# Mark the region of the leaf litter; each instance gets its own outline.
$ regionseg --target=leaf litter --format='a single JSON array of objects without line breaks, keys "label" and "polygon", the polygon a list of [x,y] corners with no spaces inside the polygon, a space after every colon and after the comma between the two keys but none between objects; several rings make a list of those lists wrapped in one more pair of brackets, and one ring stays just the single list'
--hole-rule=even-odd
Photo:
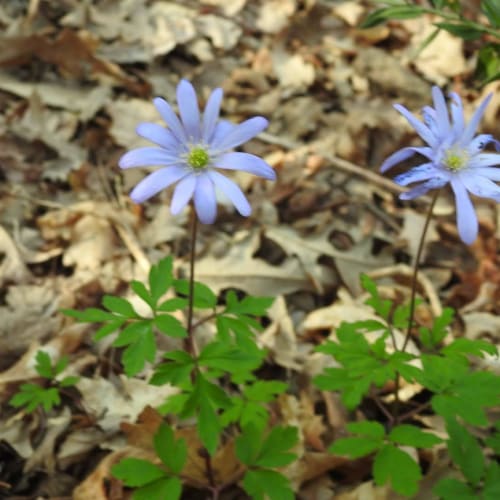
[{"label": "leaf litter", "polygon": [[[146,206],[133,206],[124,193],[144,175],[133,171],[119,173],[116,162],[125,149],[140,144],[133,128],[138,121],[157,121],[150,97],[160,95],[171,101],[179,77],[190,78],[205,97],[215,85],[225,89],[224,116],[235,121],[260,112],[270,119],[270,129],[244,150],[264,157],[278,172],[278,182],[272,186],[238,173],[254,209],[253,217],[244,221],[226,206],[217,224],[202,231],[198,249],[197,278],[218,293],[228,290],[277,297],[259,342],[269,350],[267,366],[275,378],[285,377],[295,389],[272,409],[276,419],[299,427],[299,461],[283,470],[302,498],[390,498],[390,491],[366,481],[367,463],[336,458],[325,451],[333,436],[341,434],[348,419],[338,398],[312,389],[310,379],[326,361],[313,348],[343,321],[369,317],[360,297],[359,272],[369,273],[400,298],[408,296],[408,264],[415,255],[414,232],[423,223],[419,204],[403,207],[393,201],[398,188],[376,175],[381,160],[409,139],[411,132],[390,108],[395,99],[413,109],[425,104],[431,83],[462,82],[471,63],[462,43],[443,32],[413,60],[421,42],[432,27],[432,19],[424,17],[360,32],[355,26],[369,8],[359,2],[207,0],[181,2],[45,2],[13,3],[0,6],[0,192],[0,335],[1,439],[0,460],[16,464],[15,473],[0,476],[19,497],[126,498],[116,479],[109,486],[111,466],[125,456],[155,459],[150,442],[161,417],[153,410],[173,389],[146,385],[147,372],[129,381],[120,373],[112,347],[91,346],[92,331],[60,316],[60,307],[96,307],[105,293],[126,294],[130,279],[144,280],[150,265],[169,253],[179,274],[187,274],[187,216],[171,217],[165,202],[169,194],[163,193]],[[481,234],[475,246],[458,251],[450,201],[444,198],[436,208],[440,216],[433,224],[423,264],[428,280],[420,284],[435,314],[446,304],[458,308],[462,336],[499,342],[500,280],[498,252],[500,209],[486,204],[479,210]],[[69,373],[81,376],[67,405],[53,411],[50,417],[23,414],[6,404],[19,384],[35,380],[34,357],[41,347],[54,358],[70,355]],[[213,460],[221,481],[230,481],[239,474],[231,439]],[[485,131],[495,131],[500,103],[497,83],[491,83],[480,96],[475,90],[467,94],[470,109],[488,92],[497,92],[483,122]],[[191,453],[186,474],[190,488],[206,484],[199,455]],[[186,438],[192,450],[200,446],[193,425],[175,431]],[[401,400],[411,400],[422,388],[402,386]],[[430,469],[441,475],[444,466],[435,458]],[[498,361],[488,357],[483,362],[498,371]],[[427,311],[419,310],[419,320],[425,322]]]}]

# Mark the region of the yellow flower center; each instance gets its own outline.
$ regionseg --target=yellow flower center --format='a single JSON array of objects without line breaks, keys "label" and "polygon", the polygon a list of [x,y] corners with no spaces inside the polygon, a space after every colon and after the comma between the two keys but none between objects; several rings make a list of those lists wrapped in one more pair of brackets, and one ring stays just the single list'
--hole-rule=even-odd
[{"label": "yellow flower center", "polygon": [[206,150],[201,147],[195,147],[191,149],[187,157],[187,161],[190,166],[195,169],[201,169],[205,167],[209,162],[209,156]]},{"label": "yellow flower center", "polygon": [[467,166],[469,161],[469,155],[466,150],[454,149],[449,149],[445,154],[443,159],[443,163],[446,168],[451,171],[456,172],[461,170]]}]

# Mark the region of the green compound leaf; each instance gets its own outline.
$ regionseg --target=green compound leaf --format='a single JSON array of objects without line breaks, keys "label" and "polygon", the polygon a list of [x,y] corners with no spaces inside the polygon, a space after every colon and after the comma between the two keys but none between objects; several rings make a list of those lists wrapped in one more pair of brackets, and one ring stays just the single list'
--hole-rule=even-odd
[{"label": "green compound leaf", "polygon": [[187,458],[187,445],[185,439],[176,440],[172,429],[164,423],[162,423],[155,434],[153,440],[155,451],[164,464],[172,473],[176,475],[180,474],[185,465]]},{"label": "green compound leaf", "polygon": [[490,342],[480,339],[457,338],[452,342],[441,350],[442,354],[448,357],[468,358],[466,357],[472,355],[482,358],[487,354],[494,356],[498,355],[498,351],[496,346]]},{"label": "green compound leaf", "polygon": [[117,296],[105,295],[103,298],[102,303],[105,308],[116,315],[131,319],[139,318],[133,307],[131,303],[125,299]]},{"label": "green compound leaf", "polygon": [[162,314],[155,317],[154,322],[159,331],[171,337],[176,338],[183,338],[187,337],[187,330],[180,321],[176,318],[170,315],[166,314]]},{"label": "green compound leaf", "polygon": [[380,296],[375,282],[365,274],[362,274],[360,278],[363,289],[370,294],[370,298],[365,301],[367,305],[371,306],[378,315],[385,320],[388,320],[389,318],[390,311],[392,307],[392,301],[387,299],[382,299]]},{"label": "green compound leaf", "polygon": [[296,459],[296,454],[288,451],[298,443],[298,435],[296,427],[274,427],[263,440],[263,429],[251,424],[244,428],[242,434],[236,439],[236,452],[239,459],[246,465],[250,467],[262,467],[266,468],[281,467],[290,463]]},{"label": "green compound leaf", "polygon": [[154,309],[155,304],[149,291],[143,283],[134,279],[130,284],[133,291],[147,304],[153,309]]},{"label": "green compound leaf", "polygon": [[42,350],[39,350],[36,355],[36,363],[35,368],[39,375],[43,377],[48,379],[52,379],[56,375],[52,367],[52,363],[50,355],[46,352]]},{"label": "green compound leaf", "polygon": [[126,318],[118,318],[105,324],[95,332],[94,337],[94,341],[98,341],[107,336],[118,331],[127,320]]},{"label": "green compound leaf", "polygon": [[13,396],[9,402],[10,405],[17,408],[24,406],[27,413],[30,413],[40,406],[47,412],[51,411],[53,407],[58,406],[61,402],[59,392],[57,388],[45,388],[33,383],[27,383],[21,385],[19,392]]},{"label": "green compound leaf", "polygon": [[152,331],[148,330],[135,341],[128,346],[123,353],[122,358],[122,362],[124,366],[124,371],[128,377],[134,376],[144,368],[146,361],[152,363],[154,360],[156,352],[156,345],[154,335]]},{"label": "green compound leaf", "polygon": [[373,421],[362,421],[347,424],[347,428],[350,433],[360,435],[355,437],[341,438],[336,440],[328,450],[334,454],[347,456],[353,459],[368,455],[381,448],[384,442],[385,434],[385,429],[380,423]]},{"label": "green compound leaf", "polygon": [[393,442],[397,444],[416,447],[417,448],[430,448],[437,444],[438,444],[444,441],[436,435],[422,431],[421,429],[413,425],[406,424],[402,424],[393,428],[389,435],[389,439]]},{"label": "green compound leaf", "polygon": [[160,297],[164,295],[173,283],[173,261],[171,255],[161,260],[155,265],[151,267],[148,278],[149,284],[152,307],[154,309]]},{"label": "green compound leaf", "polygon": [[80,379],[80,377],[76,376],[68,376],[66,377],[65,377],[58,383],[60,387],[68,387],[76,385]]},{"label": "green compound leaf", "polygon": [[446,423],[449,439],[447,443],[449,453],[453,461],[460,469],[465,477],[472,485],[477,486],[483,476],[485,469],[485,462],[482,449],[476,438],[470,434],[468,430],[457,422],[454,418],[449,418]]},{"label": "green compound leaf", "polygon": [[155,367],[155,372],[149,383],[155,385],[163,385],[167,383],[177,386],[181,386],[190,381],[191,373],[195,366],[195,361],[189,354],[184,351],[172,351],[165,354],[164,357],[170,361],[166,363],[163,363]]},{"label": "green compound leaf", "polygon": [[293,491],[287,478],[278,472],[270,470],[248,470],[243,479],[243,487],[252,500],[263,500],[268,497],[271,500],[294,500],[295,496]]},{"label": "green compound leaf", "polygon": [[166,473],[160,467],[146,460],[135,458],[125,458],[111,468],[112,475],[123,482],[127,487],[140,487],[164,477]]},{"label": "green compound leaf", "polygon": [[392,19],[402,20],[414,18],[418,17],[424,13],[424,9],[418,6],[408,5],[396,5],[394,6],[381,8],[369,14],[362,23],[360,27],[362,29],[371,28]]},{"label": "green compound leaf", "polygon": [[81,311],[70,309],[61,309],[61,312],[66,315],[74,318],[78,321],[82,322],[95,323],[103,322],[116,319],[115,315],[109,312],[100,309],[94,308],[88,308],[87,310]]},{"label": "green compound leaf", "polygon": [[489,464],[487,468],[484,480],[483,489],[482,495],[485,500],[495,500],[500,498],[500,466],[497,462],[492,460]]},{"label": "green compound leaf", "polygon": [[390,481],[395,492],[407,496],[411,496],[416,494],[418,490],[418,483],[422,477],[419,465],[407,453],[392,445],[386,443],[378,452],[375,457],[373,467],[373,474],[376,485],[382,485]]},{"label": "green compound leaf", "polygon": [[435,349],[448,334],[448,328],[453,320],[455,312],[452,308],[444,308],[440,316],[436,317],[433,323],[432,328],[422,327],[419,329],[420,337],[423,345],[428,349]]},{"label": "green compound leaf", "polygon": [[277,381],[267,381],[259,380],[252,384],[246,386],[243,390],[243,394],[248,400],[260,402],[269,402],[275,399],[277,395],[285,392],[288,388],[288,384]]},{"label": "green compound leaf", "polygon": [[182,484],[179,478],[175,477],[164,477],[156,481],[150,483],[134,491],[132,496],[132,500],[176,500],[180,499],[182,491]]},{"label": "green compound leaf", "polygon": [[474,489],[463,482],[453,478],[446,478],[439,481],[437,485],[433,489],[433,493],[437,494],[443,500],[477,500],[478,496]]},{"label": "green compound leaf", "polygon": [[266,315],[268,310],[271,306],[275,299],[271,297],[262,297],[246,296],[239,302],[235,291],[229,291],[226,295],[226,308],[224,312],[225,314],[244,315],[248,315],[260,317]]},{"label": "green compound leaf", "polygon": [[[217,304],[217,297],[207,285],[196,281],[194,284],[193,301],[194,307],[201,309],[213,309]],[[174,287],[177,293],[184,296],[189,296],[189,281],[185,279],[174,280]]]},{"label": "green compound leaf", "polygon": [[160,312],[173,312],[178,310],[182,310],[186,308],[188,304],[188,300],[184,298],[176,297],[174,298],[168,299],[163,302],[158,306],[156,310]]},{"label": "green compound leaf", "polygon": [[119,333],[113,344],[114,347],[123,347],[134,343],[139,341],[141,337],[152,331],[152,321],[148,319],[146,320],[142,320],[130,323]]},{"label": "green compound leaf", "polygon": [[256,353],[243,350],[236,346],[231,346],[224,342],[212,341],[204,347],[198,358],[198,362],[202,366],[235,374],[242,372],[249,372],[257,369],[260,365],[262,360],[262,356],[260,352]]},{"label": "green compound leaf", "polygon": [[346,425],[347,429],[350,433],[354,434],[358,434],[366,437],[370,437],[374,439],[383,439],[385,435],[385,430],[383,426],[379,423],[375,421],[362,421],[358,422],[353,422]]}]

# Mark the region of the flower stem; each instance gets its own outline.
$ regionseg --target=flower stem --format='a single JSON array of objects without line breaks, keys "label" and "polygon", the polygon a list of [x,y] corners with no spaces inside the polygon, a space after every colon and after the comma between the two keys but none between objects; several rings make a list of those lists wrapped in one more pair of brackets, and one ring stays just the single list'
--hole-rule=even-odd
[{"label": "flower stem", "polygon": [[415,311],[415,305],[417,286],[417,281],[420,261],[426,235],[437,199],[441,191],[437,189],[431,201],[423,229],[421,234],[417,251],[415,258],[411,285],[410,308],[406,335],[402,346],[400,350],[404,352],[410,339],[413,323]]},{"label": "flower stem", "polygon": [[[400,352],[404,352],[411,337],[411,333],[415,314],[415,305],[417,286],[417,281],[420,261],[424,245],[426,235],[437,199],[440,193],[440,189],[437,189],[431,201],[419,242],[418,248],[415,258],[411,285],[410,306],[407,330]],[[399,391],[401,384],[401,376],[399,372],[396,372],[394,390],[393,422],[396,426],[400,421],[399,414],[400,406]]]},{"label": "flower stem", "polygon": [[188,306],[187,327],[187,336],[185,344],[185,348],[190,355],[195,355],[195,348],[193,334],[193,316],[194,294],[194,281],[195,265],[196,247],[197,225],[197,217],[193,206],[191,214],[191,227],[190,250],[190,261],[189,284]]}]

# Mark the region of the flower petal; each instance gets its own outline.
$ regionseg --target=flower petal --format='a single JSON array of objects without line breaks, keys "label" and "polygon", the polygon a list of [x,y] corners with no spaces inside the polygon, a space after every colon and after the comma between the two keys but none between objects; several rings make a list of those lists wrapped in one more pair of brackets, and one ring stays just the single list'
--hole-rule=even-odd
[{"label": "flower petal", "polygon": [[466,127],[460,139],[461,145],[466,147],[473,138],[484,113],[493,95],[491,92],[482,102],[476,110],[473,115],[470,121]]},{"label": "flower petal", "polygon": [[187,143],[187,138],[186,133],[179,119],[169,104],[162,98],[157,97],[153,101],[156,108],[160,114],[162,118],[168,126],[170,130],[180,143]]},{"label": "flower petal", "polygon": [[483,153],[473,156],[469,161],[469,165],[471,168],[484,167],[490,167],[498,165],[500,166],[500,154],[494,153]]},{"label": "flower petal", "polygon": [[160,169],[150,174],[137,184],[130,194],[130,198],[136,203],[141,203],[148,199],[177,181],[181,179],[189,173],[186,169],[181,166],[172,166]]},{"label": "flower petal", "polygon": [[405,107],[395,103],[394,107],[397,111],[403,115],[421,138],[431,147],[436,147],[438,144],[438,140],[432,132],[426,125],[421,122],[411,113]]},{"label": "flower petal", "polygon": [[212,224],[215,220],[217,213],[217,206],[214,185],[209,177],[206,173],[198,176],[194,194],[194,201],[196,212],[200,221],[204,224]]},{"label": "flower petal", "polygon": [[181,180],[179,182],[175,188],[171,202],[170,210],[173,215],[176,215],[180,213],[192,197],[196,186],[197,180],[197,175],[191,173],[186,176]]},{"label": "flower petal", "polygon": [[276,173],[264,160],[252,154],[239,152],[231,152],[222,155],[214,160],[214,166],[218,168],[230,170],[238,170],[246,172],[271,180],[276,180]]},{"label": "flower petal", "polygon": [[406,147],[397,151],[388,157],[383,163],[380,168],[380,171],[383,173],[397,164],[407,159],[416,153],[423,155],[429,159],[433,159],[434,154],[432,149],[428,147]]},{"label": "flower petal", "polygon": [[457,226],[460,237],[464,243],[471,245],[477,237],[478,231],[478,223],[476,214],[473,205],[467,192],[459,177],[452,180],[451,185],[455,195],[457,216]]},{"label": "flower petal", "polygon": [[184,79],[178,84],[176,94],[179,111],[184,128],[190,142],[199,142],[201,136],[200,131],[200,116],[198,103],[196,93],[191,83]]},{"label": "flower petal", "polygon": [[241,190],[235,183],[221,174],[215,171],[208,171],[207,173],[215,185],[217,187],[229,198],[239,213],[243,216],[249,216],[252,210],[250,204]]},{"label": "flower petal", "polygon": [[216,125],[210,142],[210,146],[212,149],[212,145],[221,142],[225,136],[227,136],[233,129],[238,126],[227,120],[219,120]]},{"label": "flower petal", "polygon": [[460,176],[463,184],[467,190],[477,196],[485,198],[490,198],[500,203],[500,186],[497,185],[488,178],[475,175],[475,170],[473,175],[470,171]]},{"label": "flower petal", "polygon": [[402,186],[406,186],[412,183],[427,180],[434,177],[443,177],[443,174],[440,173],[432,163],[427,163],[413,168],[397,176],[393,179],[396,183]]},{"label": "flower petal", "polygon": [[216,141],[215,138],[212,142],[213,147],[221,151],[222,151],[234,148],[246,142],[254,137],[267,127],[268,121],[262,117],[253,117],[233,127],[227,134]]},{"label": "flower petal", "polygon": [[496,142],[492,135],[488,134],[481,134],[472,139],[468,146],[467,150],[470,155],[476,155],[481,151],[491,142]]},{"label": "flower petal", "polygon": [[442,92],[440,88],[436,86],[433,86],[432,91],[433,100],[436,113],[435,118],[437,126],[440,139],[444,138],[450,131],[450,125],[448,111],[444,97]]},{"label": "flower petal", "polygon": [[211,141],[219,116],[221,103],[223,95],[223,91],[221,88],[217,88],[210,95],[205,107],[203,115],[202,133],[202,137],[203,141],[207,144]]},{"label": "flower petal", "polygon": [[426,194],[429,190],[443,187],[448,181],[445,179],[439,178],[435,178],[427,181],[415,187],[404,193],[400,194],[399,198],[403,200],[411,200],[422,195]]},{"label": "flower petal", "polygon": [[500,181],[500,168],[490,167],[478,167],[474,169],[474,174],[480,176],[485,177],[493,181]]},{"label": "flower petal", "polygon": [[449,95],[451,99],[451,104],[450,106],[453,124],[452,123],[452,128],[455,141],[460,137],[464,130],[464,122],[463,107],[461,99],[459,95],[453,91]]},{"label": "flower petal", "polygon": [[136,133],[140,136],[166,149],[173,154],[176,154],[179,146],[179,140],[168,130],[160,125],[152,123],[141,123],[136,128]]},{"label": "flower petal", "polygon": [[157,165],[166,166],[172,165],[179,162],[179,158],[163,149],[151,147],[143,147],[134,149],[124,154],[119,161],[119,167],[125,169],[142,166],[153,166]]}]

